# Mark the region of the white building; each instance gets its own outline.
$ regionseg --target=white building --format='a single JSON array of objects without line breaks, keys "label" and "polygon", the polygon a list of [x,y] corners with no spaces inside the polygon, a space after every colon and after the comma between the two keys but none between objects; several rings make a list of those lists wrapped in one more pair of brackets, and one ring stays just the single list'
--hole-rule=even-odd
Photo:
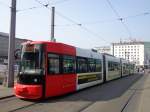
[{"label": "white building", "polygon": [[94,49],[98,51],[100,53],[112,54],[111,53],[111,47],[109,46],[102,46],[100,47],[95,47]]},{"label": "white building", "polygon": [[137,65],[139,66],[150,65],[150,42],[145,42],[134,41],[130,42],[124,42],[116,43],[112,43],[111,50],[112,55],[113,55],[117,57],[123,58],[127,60],[132,61]]}]

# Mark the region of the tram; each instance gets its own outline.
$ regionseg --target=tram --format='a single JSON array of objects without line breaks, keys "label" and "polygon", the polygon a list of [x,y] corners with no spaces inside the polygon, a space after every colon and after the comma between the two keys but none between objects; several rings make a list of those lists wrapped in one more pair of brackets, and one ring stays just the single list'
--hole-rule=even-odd
[{"label": "tram", "polygon": [[121,66],[122,64],[121,68],[122,66],[122,77],[129,75],[130,75],[130,65],[129,61],[128,61],[124,59],[121,60]]},{"label": "tram", "polygon": [[23,99],[41,99],[50,97],[57,96],[72,92],[88,87],[102,83],[111,80],[118,78],[121,78],[121,59],[113,56],[104,55],[91,50],[87,50],[79,48],[69,45],[61,43],[52,42],[36,41],[29,41],[31,42],[26,42],[22,44],[21,51],[21,59],[19,71],[17,78],[17,82],[14,87],[15,95],[20,98]]}]

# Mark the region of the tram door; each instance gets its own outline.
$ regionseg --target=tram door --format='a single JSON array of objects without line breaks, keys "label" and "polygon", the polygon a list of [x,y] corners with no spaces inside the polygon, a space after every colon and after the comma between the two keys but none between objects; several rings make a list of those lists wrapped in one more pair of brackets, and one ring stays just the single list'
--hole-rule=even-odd
[{"label": "tram door", "polygon": [[45,87],[46,85],[45,90],[46,94],[45,92],[46,97],[60,95],[58,94],[62,94],[62,80],[63,76],[64,75],[60,74],[60,56],[57,54],[48,53],[47,58],[47,70]]},{"label": "tram door", "polygon": [[64,55],[62,58],[62,65],[61,63],[62,69],[62,75],[63,73],[62,82],[62,92],[65,93],[71,92],[76,90],[76,76],[75,71],[76,71],[75,67],[76,59],[75,61],[75,56]]},{"label": "tram door", "polygon": [[63,94],[77,90],[76,89],[76,82],[75,65],[75,57],[73,56],[64,56],[56,54],[49,53],[48,56],[47,67],[48,71],[47,69],[46,82],[46,94],[47,98],[49,96],[53,96]]}]

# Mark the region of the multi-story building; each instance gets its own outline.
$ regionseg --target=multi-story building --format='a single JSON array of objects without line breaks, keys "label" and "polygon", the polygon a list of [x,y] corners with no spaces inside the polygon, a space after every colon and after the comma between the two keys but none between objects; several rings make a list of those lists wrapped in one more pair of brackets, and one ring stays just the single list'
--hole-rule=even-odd
[{"label": "multi-story building", "polygon": [[[7,63],[8,56],[8,52],[9,38],[9,34],[0,32],[0,63]],[[21,48],[20,47],[21,43],[26,42],[24,41],[29,41],[25,39],[21,39],[17,38],[15,40],[15,49]]]},{"label": "multi-story building", "polygon": [[111,47],[109,46],[103,46],[101,47],[95,47],[94,49],[98,51],[100,53],[112,54],[111,53]]},{"label": "multi-story building", "polygon": [[124,42],[116,43],[112,43],[111,50],[112,55],[116,56],[117,57],[123,58],[125,59],[133,62],[138,66],[150,65],[150,42],[133,41],[132,41],[130,42]]}]

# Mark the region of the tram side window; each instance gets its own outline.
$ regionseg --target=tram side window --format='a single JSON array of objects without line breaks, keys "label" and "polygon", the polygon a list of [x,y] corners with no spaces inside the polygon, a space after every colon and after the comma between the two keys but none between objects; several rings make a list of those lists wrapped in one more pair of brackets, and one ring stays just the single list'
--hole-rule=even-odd
[{"label": "tram side window", "polygon": [[60,71],[59,67],[60,63],[59,65],[60,62],[59,59],[59,55],[53,54],[48,54],[48,73],[51,74],[58,74]]},{"label": "tram side window", "polygon": [[88,71],[87,66],[87,59],[85,58],[77,58],[77,73],[86,73]]},{"label": "tram side window", "polygon": [[75,57],[71,56],[63,56],[63,73],[75,73]]},{"label": "tram side window", "polygon": [[93,59],[88,59],[88,72],[95,72],[96,71],[96,67],[95,60]]},{"label": "tram side window", "polygon": [[120,64],[117,62],[113,62],[109,61],[108,64],[108,70],[111,71],[120,70]]},{"label": "tram side window", "polygon": [[122,63],[123,69],[123,73],[124,73],[128,72],[126,71],[127,67],[127,64],[125,62],[123,65]]},{"label": "tram side window", "polygon": [[114,68],[111,61],[108,61],[108,71],[113,71],[114,69]]},{"label": "tram side window", "polygon": [[102,70],[102,65],[101,60],[96,59],[95,62],[96,60],[96,72],[101,72]]},{"label": "tram side window", "polygon": [[116,62],[114,62],[114,69],[116,70],[120,70],[120,63]]}]

